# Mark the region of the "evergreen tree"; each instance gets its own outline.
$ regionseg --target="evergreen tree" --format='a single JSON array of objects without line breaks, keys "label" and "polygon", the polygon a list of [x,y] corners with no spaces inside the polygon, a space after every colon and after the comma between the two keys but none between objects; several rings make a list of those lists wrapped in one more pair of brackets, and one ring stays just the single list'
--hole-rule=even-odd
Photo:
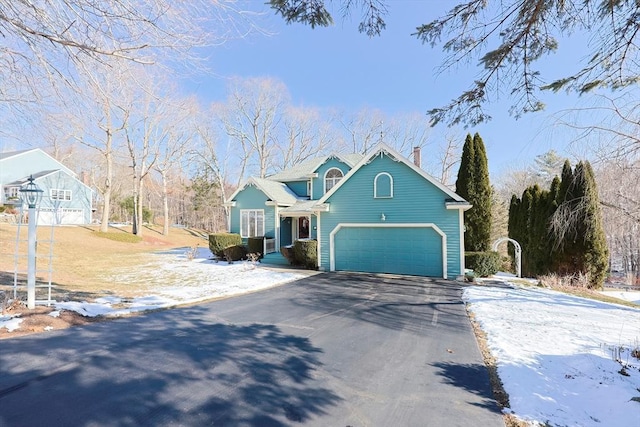
[{"label": "evergreen tree", "polygon": [[474,206],[466,212],[464,221],[466,230],[465,235],[465,250],[470,251],[485,251],[489,249],[491,228],[491,188],[489,180],[488,167],[485,147],[481,137],[476,133],[473,138],[469,133],[465,140],[460,167],[456,183],[456,192]]},{"label": "evergreen tree", "polygon": [[590,163],[585,161],[578,164],[575,170],[575,178],[577,185],[576,196],[580,197],[579,220],[577,227],[576,251],[580,256],[578,264],[581,272],[588,273],[591,287],[601,288],[606,277],[608,265],[608,249],[602,219],[599,200],[595,178]]},{"label": "evergreen tree", "polygon": [[469,202],[469,196],[472,191],[469,187],[474,181],[473,170],[472,166],[475,155],[472,134],[467,134],[463,147],[461,160],[456,182],[456,193]]},{"label": "evergreen tree", "polygon": [[555,150],[551,150],[534,158],[535,168],[530,171],[538,178],[538,182],[544,183],[546,185],[551,182],[554,177],[562,170],[565,159],[558,155],[558,154]]},{"label": "evergreen tree", "polygon": [[474,176],[475,182],[472,219],[475,229],[475,240],[472,244],[476,251],[486,251],[490,249],[491,228],[492,220],[491,216],[492,210],[492,189],[490,184],[488,163],[485,146],[482,139],[477,132],[473,138],[473,144],[475,152],[474,161]]},{"label": "evergreen tree", "polygon": [[565,160],[562,171],[561,177],[560,184],[557,195],[558,196],[556,200],[558,205],[567,200],[571,200],[573,197],[571,196],[570,189],[573,185],[573,173],[571,165],[569,160]]},{"label": "evergreen tree", "polygon": [[513,194],[509,211],[509,236],[521,244],[523,252],[522,268],[523,274],[533,276],[545,274],[551,271],[563,275],[572,275],[578,273],[588,274],[591,287],[601,287],[606,276],[608,265],[608,249],[603,226],[596,184],[592,168],[588,162],[579,162],[573,171],[570,164],[568,160],[563,165],[562,179],[555,177],[551,183],[549,191],[543,191],[537,185],[526,188],[520,200]]}]

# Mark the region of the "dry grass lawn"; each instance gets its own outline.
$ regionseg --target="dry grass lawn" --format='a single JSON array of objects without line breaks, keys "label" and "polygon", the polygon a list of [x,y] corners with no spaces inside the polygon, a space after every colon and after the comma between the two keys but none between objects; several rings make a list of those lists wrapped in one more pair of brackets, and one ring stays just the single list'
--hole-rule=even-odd
[{"label": "dry grass lawn", "polygon": [[[111,240],[121,237],[130,240],[131,228],[110,228],[108,237],[101,236],[96,226],[61,226],[53,228],[53,250],[52,265],[53,299],[87,300],[112,294],[124,297],[138,296],[144,290],[134,283],[115,283],[109,279],[115,273],[129,270],[133,271],[144,262],[151,252],[179,248],[208,247],[205,233],[198,230],[171,228],[168,236],[163,236],[161,227],[144,227],[142,231],[142,240],[134,243],[126,241]],[[0,224],[0,290],[9,291],[13,288],[15,261],[17,225]],[[40,226],[38,230],[38,285],[42,281],[48,281],[49,244],[52,228],[47,226]],[[21,230],[21,243],[19,248],[18,271],[26,274],[26,249],[27,227],[23,226]],[[46,289],[38,288],[36,299],[46,298]],[[20,274],[21,284],[26,282],[25,274]]]}]

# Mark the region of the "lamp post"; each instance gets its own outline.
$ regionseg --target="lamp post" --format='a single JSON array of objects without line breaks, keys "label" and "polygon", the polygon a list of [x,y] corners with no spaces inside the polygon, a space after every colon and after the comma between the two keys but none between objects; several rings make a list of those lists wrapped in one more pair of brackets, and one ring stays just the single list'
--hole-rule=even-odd
[{"label": "lamp post", "polygon": [[36,227],[37,223],[36,214],[36,206],[42,200],[43,191],[34,183],[32,175],[28,178],[28,184],[20,189],[22,203],[28,205],[28,257],[27,280],[27,303],[28,309],[35,309],[35,288],[36,266]]}]

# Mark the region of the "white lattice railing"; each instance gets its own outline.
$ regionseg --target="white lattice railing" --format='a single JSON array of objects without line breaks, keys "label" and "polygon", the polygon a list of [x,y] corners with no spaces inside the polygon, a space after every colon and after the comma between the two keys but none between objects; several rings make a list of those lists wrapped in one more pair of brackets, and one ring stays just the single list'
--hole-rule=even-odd
[{"label": "white lattice railing", "polygon": [[276,252],[276,242],[275,238],[264,238],[263,243],[264,241],[264,254],[268,254],[271,253]]}]

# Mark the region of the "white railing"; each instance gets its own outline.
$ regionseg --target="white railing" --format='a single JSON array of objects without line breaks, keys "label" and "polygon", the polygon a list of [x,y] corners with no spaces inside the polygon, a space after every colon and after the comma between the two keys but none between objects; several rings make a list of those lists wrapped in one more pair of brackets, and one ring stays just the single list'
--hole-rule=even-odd
[{"label": "white railing", "polygon": [[263,250],[264,250],[263,254],[267,254],[271,253],[276,252],[276,242],[275,238],[266,238],[266,236],[263,240],[264,247]]}]

